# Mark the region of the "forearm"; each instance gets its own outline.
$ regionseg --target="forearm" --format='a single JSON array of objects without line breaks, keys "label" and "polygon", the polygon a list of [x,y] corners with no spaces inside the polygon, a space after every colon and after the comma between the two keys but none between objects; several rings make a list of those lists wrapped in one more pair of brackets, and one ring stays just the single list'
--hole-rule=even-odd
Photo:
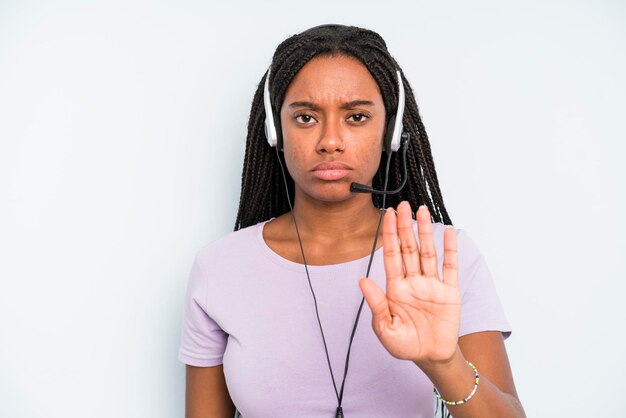
[{"label": "forearm", "polygon": [[[480,375],[478,389],[469,401],[463,404],[454,406],[447,406],[454,418],[472,418],[481,417],[500,418],[526,418],[523,407],[515,395],[502,391],[485,376],[480,373],[480,367],[478,369]],[[456,352],[449,362],[442,364],[417,364],[431,380],[443,399],[451,401],[462,400],[471,393],[475,383],[475,376],[474,372],[467,362],[458,346]]]}]

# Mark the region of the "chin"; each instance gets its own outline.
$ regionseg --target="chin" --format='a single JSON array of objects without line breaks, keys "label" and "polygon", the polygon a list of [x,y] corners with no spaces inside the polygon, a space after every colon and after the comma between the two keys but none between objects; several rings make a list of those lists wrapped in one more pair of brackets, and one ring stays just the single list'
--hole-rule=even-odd
[{"label": "chin", "polygon": [[351,199],[357,195],[349,191],[351,182],[341,182],[337,183],[324,185],[320,187],[313,187],[305,192],[311,199],[319,201],[329,203],[342,202]]}]

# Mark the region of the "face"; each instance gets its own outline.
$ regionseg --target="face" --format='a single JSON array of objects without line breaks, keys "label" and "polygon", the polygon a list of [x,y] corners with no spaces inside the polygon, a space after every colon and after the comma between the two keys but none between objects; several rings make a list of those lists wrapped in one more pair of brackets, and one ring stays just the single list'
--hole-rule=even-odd
[{"label": "face", "polygon": [[352,182],[370,185],[379,165],[383,147],[383,136],[385,128],[385,107],[379,87],[365,66],[354,58],[338,56],[334,57],[318,57],[311,60],[297,73],[288,88],[280,111],[286,166],[295,183],[296,198],[302,193],[316,200],[327,202],[343,201],[354,196],[349,190]]}]

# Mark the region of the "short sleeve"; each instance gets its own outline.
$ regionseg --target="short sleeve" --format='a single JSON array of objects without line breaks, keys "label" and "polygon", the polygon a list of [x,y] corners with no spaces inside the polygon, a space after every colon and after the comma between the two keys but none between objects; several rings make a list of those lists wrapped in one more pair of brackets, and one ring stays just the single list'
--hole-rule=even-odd
[{"label": "short sleeve", "polygon": [[201,267],[199,255],[196,255],[189,276],[185,295],[181,336],[178,359],[185,364],[201,367],[208,367],[222,364],[222,360],[228,336],[207,313],[207,278]]},{"label": "short sleeve", "polygon": [[511,328],[506,317],[496,290],[493,278],[484,257],[472,239],[462,229],[457,231],[459,266],[459,282],[462,300],[461,322],[459,336],[484,331],[501,331],[505,340],[511,333]]}]

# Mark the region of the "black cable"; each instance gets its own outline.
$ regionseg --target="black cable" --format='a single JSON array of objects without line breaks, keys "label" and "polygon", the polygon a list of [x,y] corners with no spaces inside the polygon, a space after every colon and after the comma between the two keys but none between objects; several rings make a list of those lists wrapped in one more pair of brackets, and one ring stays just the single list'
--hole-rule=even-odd
[{"label": "black cable", "polygon": [[[342,402],[344,390],[349,364],[349,357],[356,330],[364,303],[364,297],[362,297],[352,331],[347,352],[344,370],[344,374],[340,390],[338,391],[331,365],[326,341],[321,322],[319,312],[317,301],[312,285],[304,252],[302,242],[290,197],[284,169],[278,148],[276,147],[276,152],[280,167],[286,191],[287,199],[292,215],[300,248],[311,293],[313,297],[314,305],[326,356],[327,362],[338,403],[336,418],[343,418]],[[380,217],[378,223],[365,277],[369,276],[374,254],[375,254],[377,241],[385,209],[386,199],[386,193],[384,193]],[[384,192],[387,191],[388,180],[390,164],[392,153],[389,151],[386,165],[384,187]]]}]

